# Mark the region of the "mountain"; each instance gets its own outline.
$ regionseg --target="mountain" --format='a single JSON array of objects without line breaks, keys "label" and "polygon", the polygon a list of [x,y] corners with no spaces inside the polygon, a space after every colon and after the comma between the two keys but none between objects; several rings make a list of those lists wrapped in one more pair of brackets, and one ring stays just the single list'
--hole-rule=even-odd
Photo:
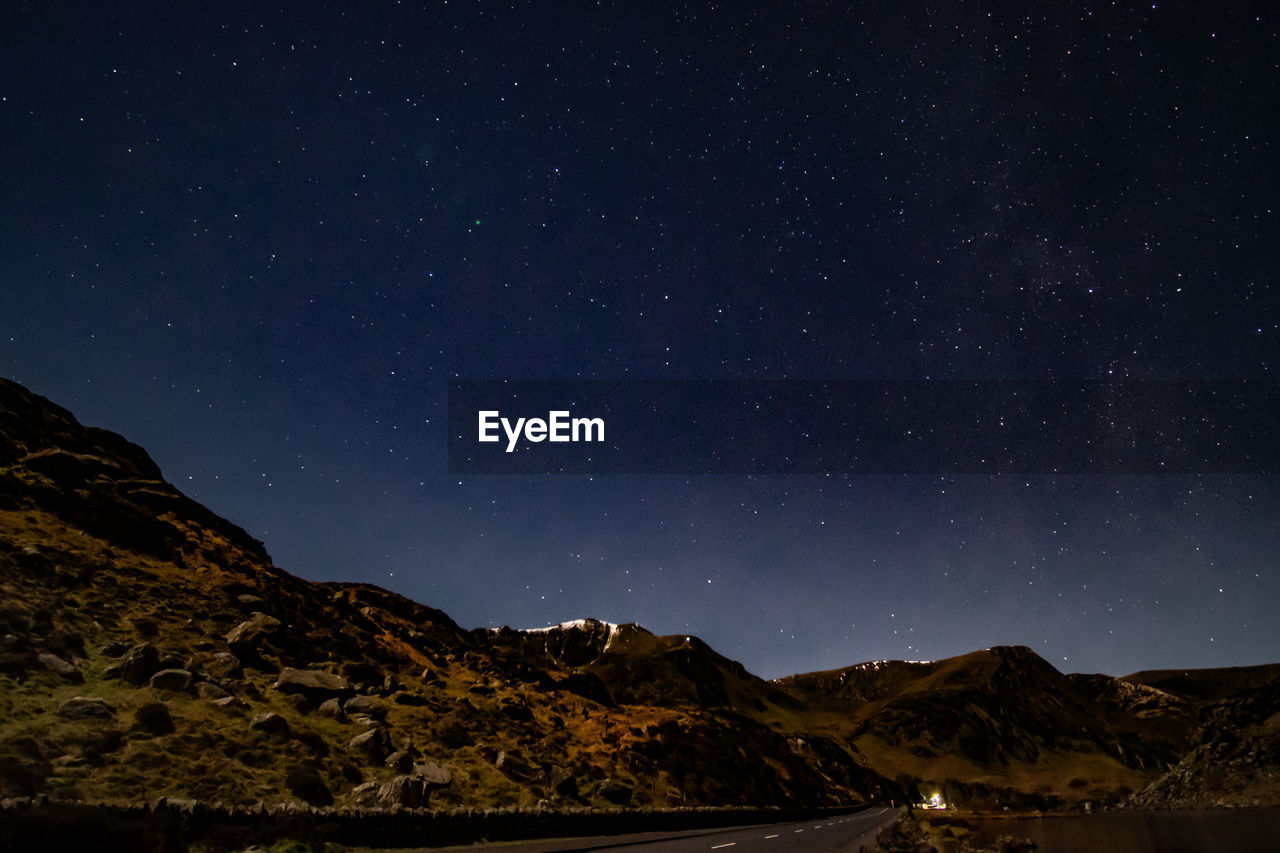
[{"label": "mountain", "polygon": [[1126,676],[1121,680],[1129,684],[1152,688],[1202,701],[1221,701],[1243,693],[1273,684],[1280,678],[1280,663],[1256,666],[1206,669],[1158,670],[1143,671]]},{"label": "mountain", "polygon": [[80,425],[69,412],[13,383],[0,379],[0,796],[130,803],[165,797],[241,806],[498,807],[841,806],[892,800],[936,786],[952,801],[975,806],[1053,807],[1092,803],[1276,802],[1278,665],[1227,670],[1148,672],[1126,676],[1063,674],[1026,647],[999,647],[932,662],[879,661],[765,682],[692,635],[658,636],[640,626],[585,619],[536,630],[465,630],[444,613],[368,584],[310,582],[275,567],[263,544],[173,488],[144,450],[109,432]]},{"label": "mountain", "polygon": [[1160,808],[1193,808],[1273,805],[1280,801],[1280,682],[1277,678],[1278,667],[1269,665],[1212,670],[1192,670],[1134,674],[1125,680],[1160,684],[1201,700],[1195,730],[1190,741],[1192,748],[1168,771],[1132,798],[1135,805]]},{"label": "mountain", "polygon": [[1178,759],[1188,726],[1185,706],[1175,701],[1161,707],[1154,725],[1128,702],[1126,688],[1107,676],[1065,676],[1026,647],[997,647],[934,662],[878,661],[837,670],[789,677],[779,682],[814,712],[826,712],[833,728],[847,732],[852,744],[882,773],[938,788],[947,787],[950,799],[992,806],[1042,806],[1082,799],[1108,800],[1142,785],[1150,776]]},{"label": "mountain", "polygon": [[81,426],[67,411],[9,381],[0,383],[0,797],[46,794],[54,798],[136,802],[161,796],[238,804],[304,802],[314,805],[501,806],[840,805],[900,795],[892,783],[866,768],[838,743],[800,741],[743,713],[787,698],[693,637],[657,637],[634,625],[603,630],[600,622],[533,632],[463,630],[445,614],[370,585],[308,582],[275,568],[261,543],[175,490],[144,451],[110,432]]}]

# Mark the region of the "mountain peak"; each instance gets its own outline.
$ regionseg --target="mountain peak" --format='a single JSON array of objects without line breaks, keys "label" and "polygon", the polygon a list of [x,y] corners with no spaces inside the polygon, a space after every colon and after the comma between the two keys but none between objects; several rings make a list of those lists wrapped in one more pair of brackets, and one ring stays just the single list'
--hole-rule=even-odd
[{"label": "mountain peak", "polygon": [[543,633],[558,630],[574,630],[594,632],[601,630],[607,630],[611,636],[617,633],[620,626],[614,623],[588,617],[562,622],[557,625],[535,628],[519,629],[524,633]]}]

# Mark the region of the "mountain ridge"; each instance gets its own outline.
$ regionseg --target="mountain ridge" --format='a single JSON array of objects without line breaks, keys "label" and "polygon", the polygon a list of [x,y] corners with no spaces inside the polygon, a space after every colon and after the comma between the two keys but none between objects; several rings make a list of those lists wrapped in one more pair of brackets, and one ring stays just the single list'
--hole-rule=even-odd
[{"label": "mountain ridge", "polygon": [[[1026,647],[1000,646],[930,662],[879,661],[765,681],[691,634],[659,636],[640,626],[586,618],[539,629],[464,629],[443,612],[371,584],[306,581],[274,566],[263,544],[172,487],[143,449],[112,433],[79,425],[71,413],[7,380],[0,381],[0,682],[0,796],[142,801],[158,795],[235,803],[298,803],[366,808],[536,807],[829,806],[900,800],[925,784],[947,786],[949,798],[974,805],[1069,806],[1085,801],[1118,804],[1177,775],[1177,802],[1249,802],[1271,796],[1267,775],[1277,763],[1265,711],[1280,665],[1210,671],[1151,671],[1125,677],[1064,674]],[[1226,750],[1241,769],[1228,784],[1197,769]],[[1213,732],[1225,719],[1251,734],[1226,743]]]}]

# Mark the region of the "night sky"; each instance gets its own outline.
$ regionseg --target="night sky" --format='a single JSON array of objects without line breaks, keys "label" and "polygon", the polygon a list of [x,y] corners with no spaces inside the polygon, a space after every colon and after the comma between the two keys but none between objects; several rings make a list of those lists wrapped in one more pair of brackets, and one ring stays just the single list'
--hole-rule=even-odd
[{"label": "night sky", "polygon": [[445,455],[449,380],[682,379],[1277,379],[1280,351],[1277,219],[1280,24],[1269,4],[873,4],[482,3],[4,3],[0,16],[0,373],[147,448],[174,484],[265,542],[280,567],[309,579],[373,582],[445,611],[465,627],[534,627],[587,616],[697,636],[765,678],[885,658],[934,659],[997,644],[1027,644],[1063,671],[1126,673],[1145,668],[1244,665],[1280,660],[1280,477],[1211,475],[650,475],[450,476]]}]

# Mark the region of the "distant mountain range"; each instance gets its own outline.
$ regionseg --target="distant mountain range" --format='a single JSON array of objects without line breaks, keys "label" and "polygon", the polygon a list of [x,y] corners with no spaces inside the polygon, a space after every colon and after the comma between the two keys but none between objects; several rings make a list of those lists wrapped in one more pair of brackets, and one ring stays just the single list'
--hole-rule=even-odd
[{"label": "distant mountain range", "polygon": [[881,661],[766,682],[692,636],[656,636],[640,626],[582,620],[539,630],[465,630],[443,613],[371,585],[308,582],[275,568],[262,544],[176,490],[142,449],[109,432],[81,426],[70,413],[14,383],[0,379],[0,796],[136,803],[162,797],[241,805],[295,803],[357,807],[612,807],[846,805],[921,797],[935,791],[960,804],[998,808],[1128,804],[1189,806],[1280,803],[1280,664],[1229,669],[1143,672],[1128,677],[1063,674],[1025,647],[998,647],[936,662]]}]

